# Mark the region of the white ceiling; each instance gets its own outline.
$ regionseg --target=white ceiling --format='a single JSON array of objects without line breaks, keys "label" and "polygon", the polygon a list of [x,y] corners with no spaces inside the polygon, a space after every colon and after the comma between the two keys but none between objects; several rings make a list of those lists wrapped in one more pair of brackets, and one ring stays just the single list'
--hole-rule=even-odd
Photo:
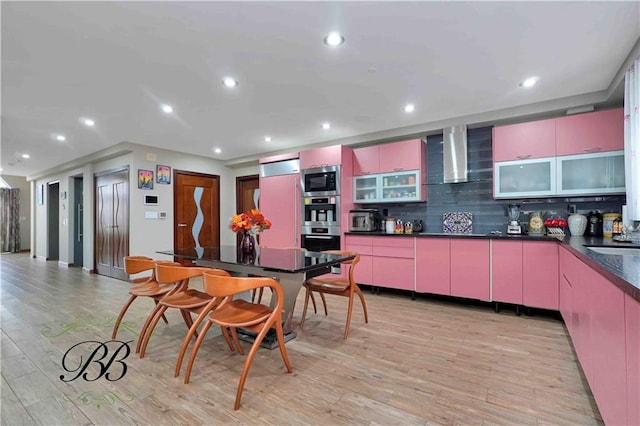
[{"label": "white ceiling", "polygon": [[[55,166],[123,142],[132,142],[217,158],[231,165],[244,163],[267,153],[278,153],[306,145],[355,144],[429,132],[445,125],[487,123],[544,112],[557,114],[569,107],[589,105],[621,105],[621,75],[640,38],[640,2],[131,2],[1,2],[2,81],[2,174],[33,177]],[[324,46],[322,39],[332,29],[344,33],[347,42],[337,49]],[[538,85],[529,90],[518,87],[519,82],[532,74],[541,77]],[[235,76],[241,84],[233,90],[223,87],[220,80],[227,75]],[[172,104],[176,113],[169,117],[158,109],[161,102]],[[78,120],[86,115],[96,120],[95,129],[85,128]],[[402,107],[411,101],[418,109],[407,115]],[[67,142],[53,140],[58,132],[67,136]],[[320,128],[323,120],[333,123],[329,131]],[[213,154],[213,147],[221,147],[222,154]]]}]

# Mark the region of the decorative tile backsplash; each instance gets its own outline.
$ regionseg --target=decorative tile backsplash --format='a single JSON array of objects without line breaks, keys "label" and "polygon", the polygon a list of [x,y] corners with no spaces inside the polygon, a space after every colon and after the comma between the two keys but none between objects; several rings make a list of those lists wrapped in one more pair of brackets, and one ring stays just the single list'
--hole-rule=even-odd
[{"label": "decorative tile backsplash", "polygon": [[471,234],[473,231],[473,214],[469,212],[448,212],[443,214],[443,233],[466,234]]}]

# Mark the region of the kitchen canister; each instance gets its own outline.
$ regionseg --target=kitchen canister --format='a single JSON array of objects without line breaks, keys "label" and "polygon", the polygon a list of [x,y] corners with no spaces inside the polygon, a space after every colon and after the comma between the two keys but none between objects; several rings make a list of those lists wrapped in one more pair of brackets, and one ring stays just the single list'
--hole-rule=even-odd
[{"label": "kitchen canister", "polygon": [[621,215],[618,213],[605,213],[603,216],[603,237],[611,238],[613,235],[613,229],[615,221],[620,219]]},{"label": "kitchen canister", "polygon": [[571,235],[578,236],[583,236],[586,229],[587,223],[587,218],[584,214],[571,214],[568,219],[568,225]]}]

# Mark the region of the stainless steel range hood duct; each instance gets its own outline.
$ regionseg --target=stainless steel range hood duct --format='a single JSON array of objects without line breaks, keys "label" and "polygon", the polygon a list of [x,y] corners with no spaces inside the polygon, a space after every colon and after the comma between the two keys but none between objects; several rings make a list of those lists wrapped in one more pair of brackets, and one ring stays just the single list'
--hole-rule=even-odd
[{"label": "stainless steel range hood duct", "polygon": [[443,145],[444,175],[444,183],[458,183],[467,182],[467,129],[466,125],[457,125],[449,127],[443,129]]}]

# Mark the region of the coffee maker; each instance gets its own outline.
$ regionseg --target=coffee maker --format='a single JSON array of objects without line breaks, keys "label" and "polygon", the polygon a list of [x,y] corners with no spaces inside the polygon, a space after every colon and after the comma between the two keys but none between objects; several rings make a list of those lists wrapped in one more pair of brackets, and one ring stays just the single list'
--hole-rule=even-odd
[{"label": "coffee maker", "polygon": [[515,235],[519,235],[523,232],[520,224],[518,220],[520,215],[520,206],[515,204],[509,204],[507,211],[508,211],[509,223],[507,226],[507,234]]}]

